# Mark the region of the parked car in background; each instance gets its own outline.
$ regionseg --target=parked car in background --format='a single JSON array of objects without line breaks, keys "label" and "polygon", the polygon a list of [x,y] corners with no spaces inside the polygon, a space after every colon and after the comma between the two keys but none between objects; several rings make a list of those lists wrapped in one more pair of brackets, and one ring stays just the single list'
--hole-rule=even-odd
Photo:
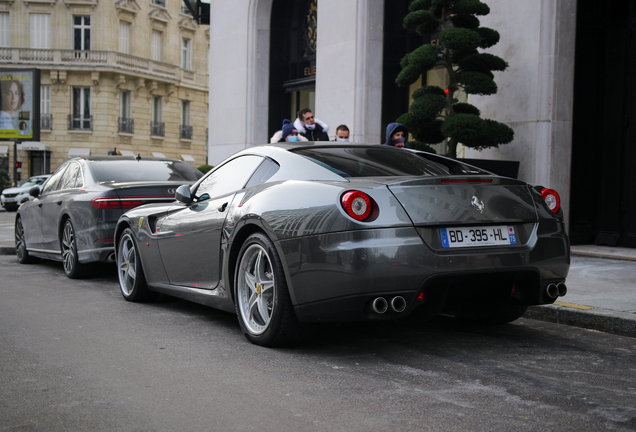
[{"label": "parked car in background", "polygon": [[34,199],[25,203],[19,208],[15,223],[15,235],[16,251],[19,262],[30,263],[34,257],[62,261],[66,275],[72,279],[86,276],[95,261],[114,261],[114,231],[118,218],[127,210],[146,203],[162,203],[174,201],[176,187],[182,184],[194,184],[203,174],[185,162],[174,159],[108,156],[104,157],[86,157],[71,159],[59,167],[41,188],[35,186],[29,190]]},{"label": "parked car in background", "polygon": [[51,175],[32,176],[18,185],[19,186],[4,189],[0,197],[0,204],[8,211],[15,211],[23,203],[33,198],[29,195],[29,191],[33,186],[42,185]]},{"label": "parked car in background", "polygon": [[243,332],[252,343],[266,346],[287,345],[302,340],[307,323],[395,319],[410,316],[419,321],[429,319],[442,311],[473,322],[500,324],[518,319],[529,305],[553,303],[557,297],[566,294],[565,280],[570,266],[570,248],[557,192],[496,175],[442,156],[388,146],[305,143],[283,143],[249,148],[229,157],[195,184],[178,187],[175,202],[142,206],[122,214],[115,232],[116,262],[121,293],[127,301],[142,301],[164,293],[236,313]]}]

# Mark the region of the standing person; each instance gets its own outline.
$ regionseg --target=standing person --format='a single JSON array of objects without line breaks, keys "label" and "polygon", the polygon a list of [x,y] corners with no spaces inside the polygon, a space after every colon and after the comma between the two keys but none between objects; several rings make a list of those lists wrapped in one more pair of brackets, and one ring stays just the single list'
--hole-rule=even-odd
[{"label": "standing person", "polygon": [[270,140],[271,143],[284,142],[288,142],[307,141],[306,137],[299,136],[298,131],[291,122],[289,119],[284,119],[282,129],[274,134]]},{"label": "standing person", "polygon": [[5,75],[0,83],[0,96],[2,103],[0,114],[0,129],[17,129],[17,123],[18,111],[22,104],[22,86],[19,80],[14,79],[12,75]]},{"label": "standing person", "polygon": [[386,129],[386,142],[382,145],[388,145],[401,148],[408,148],[406,141],[408,134],[408,130],[404,125],[397,123],[390,123]]},{"label": "standing person", "polygon": [[295,121],[294,124],[300,135],[305,137],[309,141],[329,141],[328,133],[329,127],[327,124],[315,118],[313,112],[308,108],[303,108],[298,113],[298,117]]},{"label": "standing person", "polygon": [[343,142],[349,142],[350,140],[350,131],[349,129],[346,125],[342,124],[336,128],[336,133],[334,141]]}]

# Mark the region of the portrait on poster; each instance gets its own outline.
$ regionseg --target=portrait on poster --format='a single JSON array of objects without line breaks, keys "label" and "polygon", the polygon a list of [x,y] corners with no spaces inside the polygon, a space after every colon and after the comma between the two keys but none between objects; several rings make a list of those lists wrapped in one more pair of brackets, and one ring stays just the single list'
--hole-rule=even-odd
[{"label": "portrait on poster", "polygon": [[[39,102],[39,71],[31,69],[25,70],[13,70],[1,69],[0,74],[0,139],[9,139],[30,140],[39,137],[39,121],[35,124],[39,116],[39,106],[34,105]],[[36,126],[38,131],[33,131]]]}]

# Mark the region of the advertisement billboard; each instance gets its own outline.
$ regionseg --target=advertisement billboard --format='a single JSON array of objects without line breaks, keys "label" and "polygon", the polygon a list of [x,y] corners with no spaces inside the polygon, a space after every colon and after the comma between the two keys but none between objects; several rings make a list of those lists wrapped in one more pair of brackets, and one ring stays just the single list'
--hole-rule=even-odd
[{"label": "advertisement billboard", "polygon": [[40,137],[40,71],[36,69],[0,69],[0,140],[39,141]]}]

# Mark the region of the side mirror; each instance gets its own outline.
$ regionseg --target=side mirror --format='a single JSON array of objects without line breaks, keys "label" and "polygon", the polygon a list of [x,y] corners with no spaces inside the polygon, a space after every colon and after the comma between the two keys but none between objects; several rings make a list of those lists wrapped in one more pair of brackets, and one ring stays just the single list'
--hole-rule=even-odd
[{"label": "side mirror", "polygon": [[29,190],[29,195],[35,198],[36,197],[38,197],[40,193],[40,188],[39,186],[35,186],[30,189]]},{"label": "side mirror", "polygon": [[190,191],[190,187],[187,185],[183,185],[179,187],[178,187],[175,194],[175,198],[176,200],[185,204],[192,202],[192,197]]}]

